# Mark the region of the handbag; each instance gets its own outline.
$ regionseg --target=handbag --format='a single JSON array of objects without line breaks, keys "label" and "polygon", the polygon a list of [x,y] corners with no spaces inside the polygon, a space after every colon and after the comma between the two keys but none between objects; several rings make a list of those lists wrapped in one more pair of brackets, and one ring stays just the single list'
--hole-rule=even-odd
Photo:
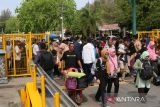
[{"label": "handbag", "polygon": [[87,88],[88,86],[88,85],[87,81],[86,76],[84,76],[80,78],[77,78],[77,87],[78,89]]}]

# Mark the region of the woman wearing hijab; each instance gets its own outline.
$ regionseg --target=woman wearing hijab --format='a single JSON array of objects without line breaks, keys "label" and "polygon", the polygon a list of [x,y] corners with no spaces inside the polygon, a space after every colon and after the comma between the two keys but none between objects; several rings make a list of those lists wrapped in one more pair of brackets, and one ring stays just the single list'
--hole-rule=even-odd
[{"label": "woman wearing hijab", "polygon": [[142,69],[143,62],[142,64],[142,60],[150,61],[149,58],[150,54],[148,53],[150,52],[144,51],[142,54],[140,59],[137,59],[134,65],[134,68],[138,70],[137,71],[136,84],[135,84],[138,89],[139,96],[142,98],[142,97],[145,99],[140,101],[143,103],[144,103],[148,100],[146,100],[146,96],[150,88],[150,80],[142,80],[140,76],[140,73],[143,68]]},{"label": "woman wearing hijab", "polygon": [[147,51],[149,52],[149,57],[151,61],[151,63],[154,67],[154,72],[155,70],[156,74],[159,74],[158,67],[158,55],[156,54],[155,43],[156,42],[151,41],[147,47]]},{"label": "woman wearing hijab", "polygon": [[[109,76],[108,83],[107,92],[110,97],[109,97],[108,101],[109,99],[109,101],[114,103],[115,99],[116,101],[115,97],[117,97],[119,90],[119,79],[118,74],[119,72],[118,61],[115,49],[111,48],[110,47],[108,51],[109,55],[109,68],[108,72]],[[111,94],[112,84],[113,82],[115,87],[114,92],[114,96],[111,97],[110,94]]]},{"label": "woman wearing hijab", "polygon": [[149,57],[152,61],[156,61],[157,59],[157,55],[155,49],[155,44],[152,40],[147,47],[147,51],[150,53]]},{"label": "woman wearing hijab", "polygon": [[97,61],[96,65],[97,69],[95,74],[97,79],[98,84],[99,82],[99,87],[95,96],[95,100],[98,101],[100,101],[100,97],[102,100],[102,107],[110,107],[105,103],[107,103],[105,99],[105,91],[108,80],[107,68],[108,66],[107,67],[108,62],[107,64],[108,60],[108,56],[107,53],[108,53],[106,49],[103,49],[101,52],[101,56]]}]

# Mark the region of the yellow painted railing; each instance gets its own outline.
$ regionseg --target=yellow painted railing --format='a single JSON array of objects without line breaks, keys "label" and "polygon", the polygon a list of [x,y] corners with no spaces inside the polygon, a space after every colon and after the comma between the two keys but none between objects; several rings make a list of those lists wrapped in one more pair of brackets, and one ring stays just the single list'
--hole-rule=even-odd
[{"label": "yellow painted railing", "polygon": [[[32,55],[32,45],[34,40],[42,41],[45,37],[48,47],[50,47],[50,33],[47,33],[33,34],[30,32],[27,34],[2,34],[1,33],[0,38],[2,41],[1,45],[3,45],[0,48],[6,51],[5,59],[6,65],[6,71],[7,77],[13,76],[11,77],[24,76],[30,76],[31,74],[30,70],[29,65],[31,61],[33,56]],[[17,45],[20,49],[21,51],[21,59],[19,60],[17,61],[16,57],[17,55],[15,50]],[[11,51],[11,53],[7,52],[9,50]],[[18,61],[19,61],[20,64],[18,64]],[[11,45],[11,49],[10,47]],[[21,47],[19,47],[20,45]]]},{"label": "yellow painted railing", "polygon": [[138,40],[140,40],[140,39],[145,37],[149,38],[153,41],[158,41],[156,40],[160,39],[160,29],[154,29],[151,31],[142,31],[138,32]]},{"label": "yellow painted railing", "polygon": [[[21,92],[21,100],[24,107],[46,107],[46,95],[45,91],[46,93],[45,88],[45,77],[43,76],[40,77],[41,83],[41,95],[39,92],[37,88],[37,80],[36,71],[36,67],[35,65],[31,65],[32,67],[30,68],[32,72],[31,75],[33,79],[33,82],[30,82],[26,83],[26,85],[25,89],[21,89],[20,94]],[[57,93],[53,94],[54,104],[53,103],[54,107],[60,107],[60,95],[57,91]]]}]

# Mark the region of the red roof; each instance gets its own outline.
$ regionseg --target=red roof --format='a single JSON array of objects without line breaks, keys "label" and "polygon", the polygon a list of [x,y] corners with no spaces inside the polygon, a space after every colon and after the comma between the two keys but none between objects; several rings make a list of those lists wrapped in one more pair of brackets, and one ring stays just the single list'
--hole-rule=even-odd
[{"label": "red roof", "polygon": [[117,25],[119,24],[104,24],[100,26],[99,25],[99,30],[103,31],[112,30],[119,30],[121,28]]}]

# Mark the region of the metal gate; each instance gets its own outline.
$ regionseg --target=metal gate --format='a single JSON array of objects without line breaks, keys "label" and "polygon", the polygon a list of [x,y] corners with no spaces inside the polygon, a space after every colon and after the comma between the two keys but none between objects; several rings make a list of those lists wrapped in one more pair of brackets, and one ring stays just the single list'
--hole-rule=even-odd
[{"label": "metal gate", "polygon": [[50,43],[49,34],[44,34],[46,33],[40,34],[33,34],[29,33],[27,34],[4,34],[0,35],[0,49],[2,49],[6,51],[6,56],[5,54],[6,62],[6,72],[7,76],[24,76],[31,75],[30,70],[30,63],[32,60],[32,44],[35,39],[37,39],[41,41],[44,39],[48,46],[48,48]]}]

